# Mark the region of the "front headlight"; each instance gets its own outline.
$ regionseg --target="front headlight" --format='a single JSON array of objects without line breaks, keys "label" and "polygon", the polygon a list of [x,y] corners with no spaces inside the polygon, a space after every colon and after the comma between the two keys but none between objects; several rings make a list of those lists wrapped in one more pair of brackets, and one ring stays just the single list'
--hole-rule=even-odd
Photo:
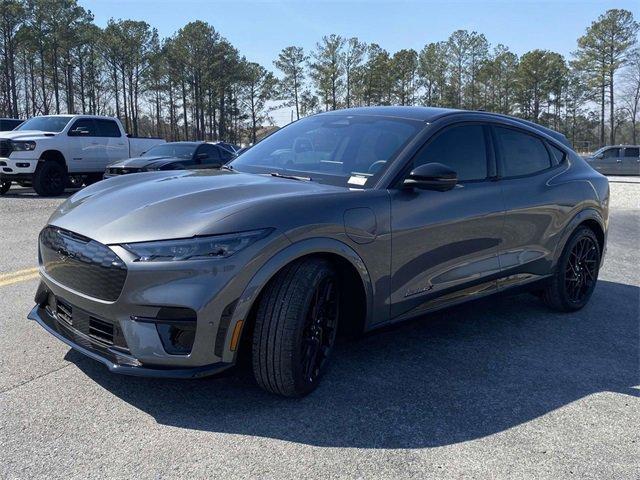
[{"label": "front headlight", "polygon": [[36,142],[34,141],[13,141],[12,144],[12,149],[15,151],[31,151],[35,150],[36,146]]},{"label": "front headlight", "polygon": [[203,259],[226,258],[244,249],[256,241],[266,237],[273,229],[263,229],[259,230],[230,234],[190,238],[192,239],[158,241],[125,244],[121,246],[137,257],[135,261],[141,262],[162,261],[173,261]]}]

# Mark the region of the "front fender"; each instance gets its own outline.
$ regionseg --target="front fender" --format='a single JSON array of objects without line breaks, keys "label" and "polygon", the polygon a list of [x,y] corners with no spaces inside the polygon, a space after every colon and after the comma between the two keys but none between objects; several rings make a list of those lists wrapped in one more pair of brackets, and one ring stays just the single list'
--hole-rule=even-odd
[{"label": "front fender", "polygon": [[[231,319],[227,332],[233,332],[238,322],[247,319],[254,304],[265,285],[286,265],[299,258],[316,253],[335,254],[350,262],[357,270],[364,285],[366,298],[366,308],[365,325],[370,324],[373,310],[374,287],[367,269],[361,257],[349,246],[336,239],[316,237],[303,240],[289,245],[270,258],[257,272],[249,282],[239,298]],[[228,334],[224,351],[229,352],[232,335]]]}]

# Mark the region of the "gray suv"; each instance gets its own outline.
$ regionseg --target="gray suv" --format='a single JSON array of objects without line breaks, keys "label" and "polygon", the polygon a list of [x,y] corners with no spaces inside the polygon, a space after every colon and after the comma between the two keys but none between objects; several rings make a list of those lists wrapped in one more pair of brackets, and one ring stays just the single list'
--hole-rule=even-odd
[{"label": "gray suv", "polygon": [[640,145],[618,145],[616,146],[606,146],[597,151],[591,156],[586,158],[587,162],[596,170],[605,175],[640,175]]},{"label": "gray suv", "polygon": [[287,396],[302,396],[315,388],[326,367],[338,332],[362,332],[520,286],[532,290],[554,309],[567,312],[582,308],[592,295],[605,249],[608,220],[609,183],[574,152],[562,135],[534,124],[495,114],[420,107],[371,107],[329,112],[299,120],[266,138],[229,164],[216,170],[162,171],[120,176],[93,185],[75,194],[59,207],[39,236],[41,282],[29,317],[75,349],[105,364],[113,372],[135,375],[187,378],[212,374],[233,366],[240,356],[251,355],[256,380],[265,390]]}]

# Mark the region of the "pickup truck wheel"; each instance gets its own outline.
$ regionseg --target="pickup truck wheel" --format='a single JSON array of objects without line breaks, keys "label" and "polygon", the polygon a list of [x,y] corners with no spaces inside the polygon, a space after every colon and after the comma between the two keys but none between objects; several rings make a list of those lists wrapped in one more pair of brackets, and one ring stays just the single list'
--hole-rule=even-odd
[{"label": "pickup truck wheel", "polygon": [[39,164],[33,178],[33,187],[37,194],[43,196],[56,196],[62,194],[68,182],[68,176],[64,167],[58,163],[53,161],[46,161]]},{"label": "pickup truck wheel", "polygon": [[12,183],[11,181],[7,180],[4,180],[0,181],[0,195],[4,195],[10,190]]},{"label": "pickup truck wheel", "polygon": [[330,263],[320,258],[302,259],[286,267],[268,284],[258,306],[253,339],[253,369],[255,377],[260,386],[269,392],[289,397],[300,397],[315,389],[325,369],[336,337],[339,315],[339,296],[338,279]]}]

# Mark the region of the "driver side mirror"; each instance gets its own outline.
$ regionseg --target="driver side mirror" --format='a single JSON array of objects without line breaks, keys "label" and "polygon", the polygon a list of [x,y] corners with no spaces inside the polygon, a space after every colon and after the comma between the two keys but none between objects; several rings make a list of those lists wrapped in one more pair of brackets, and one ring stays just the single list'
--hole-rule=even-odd
[{"label": "driver side mirror", "polygon": [[453,189],[458,182],[457,172],[440,163],[427,163],[414,168],[403,182],[403,187],[408,188],[415,188],[427,190],[442,191],[447,191]]}]

